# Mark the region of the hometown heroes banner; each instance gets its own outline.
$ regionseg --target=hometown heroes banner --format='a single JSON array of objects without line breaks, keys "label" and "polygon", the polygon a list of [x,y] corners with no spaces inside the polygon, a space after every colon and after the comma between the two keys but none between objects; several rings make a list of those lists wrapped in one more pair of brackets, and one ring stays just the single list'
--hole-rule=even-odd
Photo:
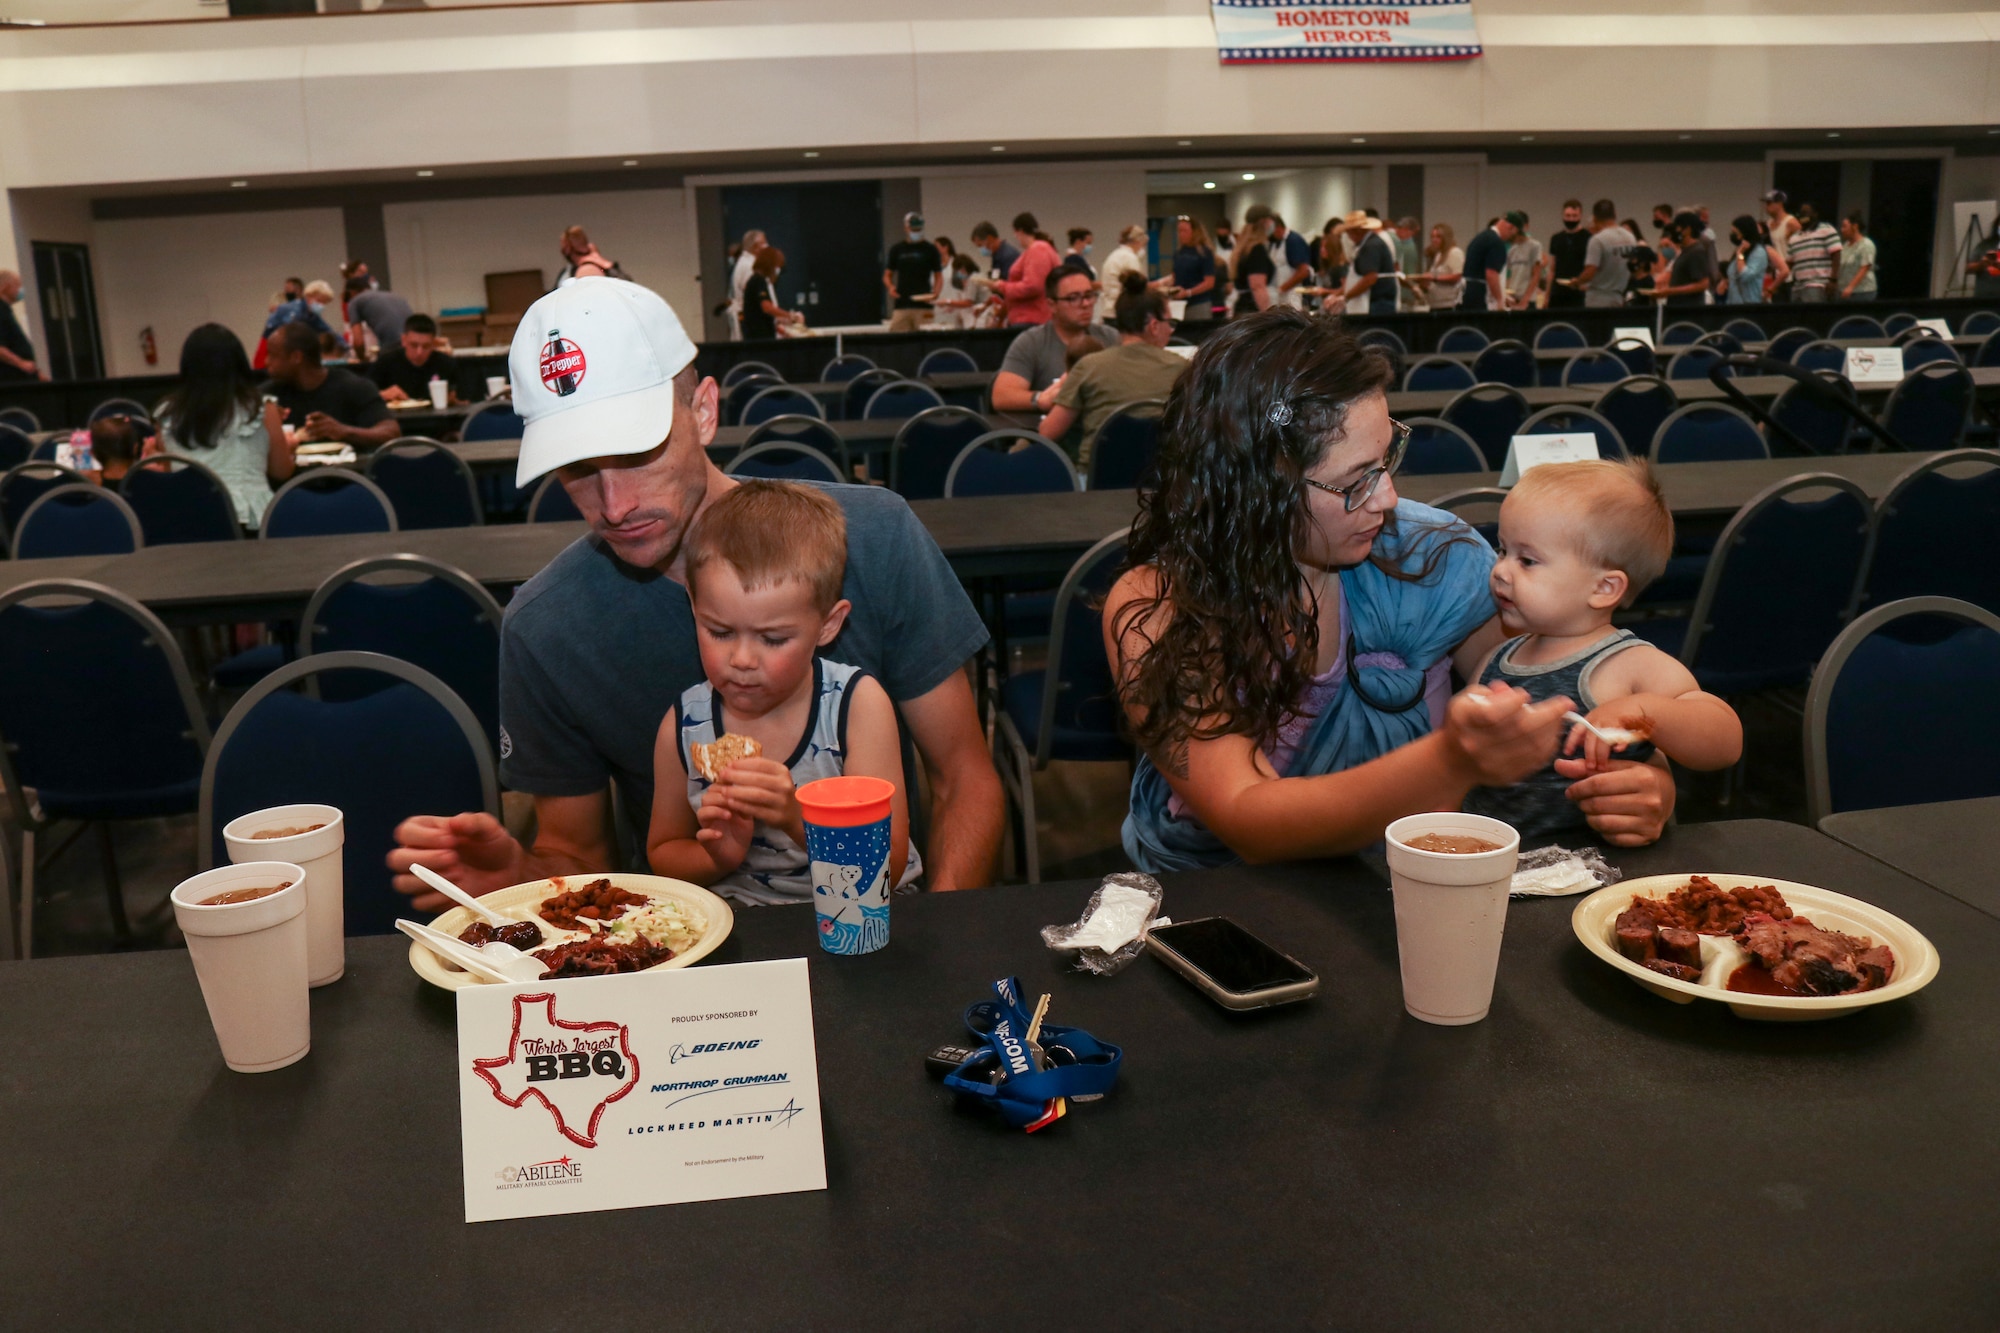
[{"label": "hometown heroes banner", "polygon": [[1279,63],[1326,60],[1454,60],[1482,55],[1470,0],[1266,0],[1210,0],[1222,64]]}]

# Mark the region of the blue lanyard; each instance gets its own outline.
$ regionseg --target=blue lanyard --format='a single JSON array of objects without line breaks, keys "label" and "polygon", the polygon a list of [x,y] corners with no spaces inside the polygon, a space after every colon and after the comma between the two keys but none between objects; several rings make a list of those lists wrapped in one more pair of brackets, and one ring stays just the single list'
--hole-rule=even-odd
[{"label": "blue lanyard", "polygon": [[1033,1015],[1021,1005],[1019,979],[1010,977],[993,983],[996,1000],[973,1003],[965,1012],[965,1024],[975,1041],[976,1051],[943,1080],[954,1092],[983,1101],[999,1111],[1010,1126],[1034,1132],[1061,1114],[1053,1105],[1060,1100],[1095,1100],[1115,1087],[1123,1050],[1099,1041],[1082,1029],[1044,1023],[1037,1038],[1050,1064],[1038,1071],[1026,1040]]}]

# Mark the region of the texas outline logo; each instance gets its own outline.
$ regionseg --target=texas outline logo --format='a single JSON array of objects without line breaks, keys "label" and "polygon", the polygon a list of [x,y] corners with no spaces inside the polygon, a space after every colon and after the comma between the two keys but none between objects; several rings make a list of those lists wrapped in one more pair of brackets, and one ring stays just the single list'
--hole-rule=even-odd
[{"label": "texas outline logo", "polygon": [[[506,1055],[473,1060],[474,1072],[488,1083],[497,1101],[519,1110],[531,1096],[541,1101],[552,1115],[559,1132],[581,1147],[595,1148],[598,1126],[608,1105],[626,1096],[639,1082],[639,1064],[630,1046],[628,1026],[611,1021],[573,1022],[554,1017],[555,995],[547,992],[513,996],[513,1021]],[[551,1080],[545,1076],[531,1081],[523,1041],[546,1049],[561,1041],[561,1050],[575,1055],[574,1044],[562,1033],[603,1033],[607,1039],[588,1044],[593,1056],[583,1075],[566,1074]],[[621,1077],[611,1093],[601,1094],[603,1077]],[[617,1071],[597,1067],[610,1055],[618,1066]],[[582,1132],[571,1127],[582,1123]]]}]

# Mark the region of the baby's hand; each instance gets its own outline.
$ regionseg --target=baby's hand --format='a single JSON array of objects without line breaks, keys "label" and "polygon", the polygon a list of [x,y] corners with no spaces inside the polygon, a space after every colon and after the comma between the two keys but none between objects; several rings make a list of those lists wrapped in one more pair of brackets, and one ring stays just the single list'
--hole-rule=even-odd
[{"label": "baby's hand", "polygon": [[1635,733],[1633,740],[1618,744],[1608,743],[1579,725],[1573,725],[1564,743],[1562,754],[1569,755],[1575,752],[1585,762],[1587,774],[1607,771],[1613,759],[1629,746],[1650,737],[1653,722],[1636,699],[1628,698],[1603,704],[1587,715],[1587,721],[1601,730],[1620,730]]},{"label": "baby's hand", "polygon": [[712,787],[703,796],[702,803],[695,813],[699,825],[695,836],[713,860],[719,870],[727,874],[737,869],[746,857],[754,831],[753,821],[730,810],[725,802],[716,799],[718,788]]},{"label": "baby's hand", "polygon": [[789,769],[782,763],[761,756],[740,759],[727,766],[705,796],[705,801],[719,800],[733,813],[785,832],[802,846],[804,837],[802,815]]}]

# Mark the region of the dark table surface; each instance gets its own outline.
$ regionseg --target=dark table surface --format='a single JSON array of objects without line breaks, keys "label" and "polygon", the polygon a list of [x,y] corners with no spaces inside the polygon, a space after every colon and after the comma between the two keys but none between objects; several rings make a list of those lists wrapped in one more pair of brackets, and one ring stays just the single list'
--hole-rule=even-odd
[{"label": "dark table surface", "polygon": [[1819,824],[1824,833],[1912,876],[1917,877],[1989,915],[2000,917],[2000,852],[1996,851],[1991,835],[2000,822],[2000,798],[1983,798],[1839,813],[1825,817]]},{"label": "dark table surface", "polygon": [[[1609,387],[1601,384],[1564,387],[1543,385],[1519,390],[1529,404],[1536,408],[1562,404],[1591,404]],[[1390,413],[1397,416],[1436,415],[1460,390],[1441,391],[1393,391],[1387,395]],[[1729,401],[1727,393],[1705,378],[1693,380],[1668,380],[1680,403]],[[1795,382],[1784,376],[1744,376],[1733,381],[1750,399],[1772,400]],[[2000,386],[2000,368],[1971,368],[1975,388],[1983,394]],[[1892,385],[1863,385],[1857,389],[1865,401],[1878,402],[1885,398]]]},{"label": "dark table surface", "polygon": [[[146,604],[173,624],[281,618],[299,613],[320,583],[352,560],[397,552],[412,552],[450,563],[491,588],[502,590],[527,580],[584,530],[578,523],[546,523],[152,547],[133,554],[0,562],[0,593],[35,579],[72,577],[107,584]],[[918,501],[911,506],[961,577],[1060,575],[1088,546],[1131,523],[1136,511],[1135,491],[1105,491]],[[1872,498],[1884,494],[1896,477],[1931,455],[1911,453],[1679,464],[1660,471],[1668,500],[1678,516],[1729,514],[1774,482],[1803,472],[1826,471],[1855,480]],[[1425,502],[1467,488],[1495,485],[1497,472],[1398,476],[1399,492]]]},{"label": "dark table surface", "polygon": [[[1037,938],[1040,925],[1074,918],[1090,886],[1074,883],[898,901],[888,949],[857,961],[818,954],[805,907],[744,910],[716,962],[809,956],[830,1186],[821,1192],[468,1225],[463,1222],[453,1004],[410,973],[401,939],[351,940],[347,977],[313,995],[313,1053],[272,1074],[234,1075],[221,1067],[188,959],[178,952],[0,964],[0,1115],[14,1149],[0,1159],[0,1190],[14,1219],[0,1263],[16,1327],[549,1328],[587,1308],[590,1327],[788,1328],[985,1326],[1002,1300],[1021,1318],[1119,1328],[1992,1328],[2000,1318],[1996,1216],[2000,923],[1804,827],[1749,822],[1679,828],[1659,847],[1614,855],[1629,875],[1725,870],[1818,883],[1895,911],[1944,947],[1942,974],[1919,996],[1823,1024],[1753,1024],[1717,1004],[1664,1002],[1585,953],[1570,931],[1571,899],[1511,906],[1492,1016],[1471,1028],[1432,1028],[1401,1011],[1390,895],[1354,860],[1168,876],[1165,908],[1178,919],[1226,912],[1321,973],[1318,998],[1257,1016],[1228,1016],[1150,958],[1107,980],[1063,970]],[[955,1106],[919,1063],[997,976],[1054,994],[1049,1015],[1125,1047],[1122,1085],[1032,1139]]]}]

